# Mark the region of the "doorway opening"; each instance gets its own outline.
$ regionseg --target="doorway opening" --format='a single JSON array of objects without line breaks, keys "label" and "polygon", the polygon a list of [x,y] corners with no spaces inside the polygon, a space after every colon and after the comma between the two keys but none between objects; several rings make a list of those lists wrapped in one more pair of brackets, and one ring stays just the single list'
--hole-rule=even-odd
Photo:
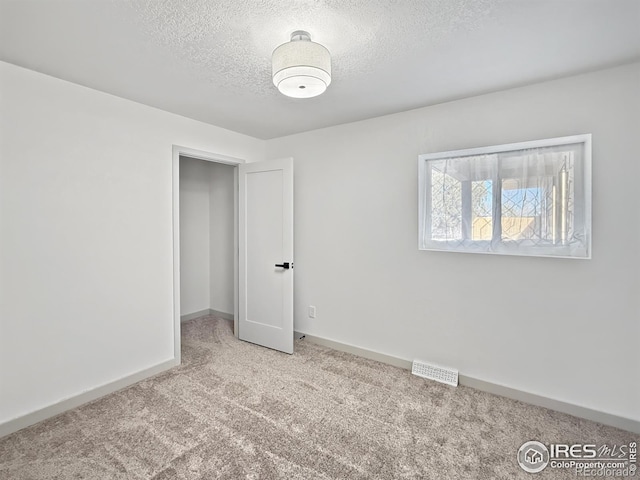
[{"label": "doorway opening", "polygon": [[238,167],[245,160],[179,146],[173,146],[173,247],[174,269],[174,357],[179,363],[181,358],[181,321],[208,314],[213,314],[233,321],[234,336],[238,337]]}]

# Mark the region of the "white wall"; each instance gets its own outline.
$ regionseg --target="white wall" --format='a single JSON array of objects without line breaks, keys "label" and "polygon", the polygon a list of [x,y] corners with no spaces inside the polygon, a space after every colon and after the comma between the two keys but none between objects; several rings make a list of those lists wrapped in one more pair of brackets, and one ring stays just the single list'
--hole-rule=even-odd
[{"label": "white wall", "polygon": [[210,308],[223,313],[233,314],[234,310],[234,182],[234,166],[215,163],[210,163],[210,233]]},{"label": "white wall", "polygon": [[234,229],[234,166],[182,157],[180,163],[180,229],[181,241],[180,245],[181,267],[181,316],[209,309],[230,314],[234,313]]},{"label": "white wall", "polygon": [[180,246],[181,316],[205,310],[210,308],[210,191],[211,182],[210,177],[211,171],[209,162],[185,157],[181,157],[180,162]]},{"label": "white wall", "polygon": [[[268,141],[267,158],[291,156],[295,157],[296,330],[409,360],[417,358],[459,368],[460,374],[636,420],[640,419],[639,290],[640,243],[637,190],[640,171],[636,144],[640,129],[640,64],[588,74]],[[577,260],[417,251],[417,154],[580,134],[593,133],[593,260]],[[317,319],[307,318],[307,305],[317,306]]]},{"label": "white wall", "polygon": [[263,158],[264,142],[0,62],[0,387],[0,423],[15,418],[173,358],[172,227],[172,143],[253,161]]}]

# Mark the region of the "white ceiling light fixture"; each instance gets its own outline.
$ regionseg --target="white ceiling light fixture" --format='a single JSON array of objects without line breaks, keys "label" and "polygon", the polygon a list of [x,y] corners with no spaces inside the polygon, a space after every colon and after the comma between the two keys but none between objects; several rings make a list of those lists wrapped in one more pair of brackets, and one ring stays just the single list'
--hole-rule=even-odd
[{"label": "white ceiling light fixture", "polygon": [[274,84],[283,95],[296,98],[309,98],[317,96],[323,93],[331,82],[331,60],[330,53],[326,47],[312,41],[308,32],[304,31],[296,31],[291,34],[291,41],[281,45],[275,49],[272,55],[272,74]]}]

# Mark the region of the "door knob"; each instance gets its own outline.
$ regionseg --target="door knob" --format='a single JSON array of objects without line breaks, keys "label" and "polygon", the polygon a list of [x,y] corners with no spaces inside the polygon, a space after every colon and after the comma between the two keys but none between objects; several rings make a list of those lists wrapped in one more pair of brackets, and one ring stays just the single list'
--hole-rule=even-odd
[{"label": "door knob", "polygon": [[288,269],[290,268],[290,264],[289,262],[285,262],[282,264],[275,264],[275,267],[284,268],[284,269]]}]

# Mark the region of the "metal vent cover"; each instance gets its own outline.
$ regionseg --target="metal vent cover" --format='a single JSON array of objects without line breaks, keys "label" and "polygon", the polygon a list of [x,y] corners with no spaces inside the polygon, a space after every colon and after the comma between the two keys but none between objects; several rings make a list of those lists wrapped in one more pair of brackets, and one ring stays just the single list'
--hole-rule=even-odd
[{"label": "metal vent cover", "polygon": [[432,364],[427,363],[419,360],[414,360],[412,364],[412,374],[425,378],[433,380],[453,386],[458,386],[458,370],[447,368]]}]

